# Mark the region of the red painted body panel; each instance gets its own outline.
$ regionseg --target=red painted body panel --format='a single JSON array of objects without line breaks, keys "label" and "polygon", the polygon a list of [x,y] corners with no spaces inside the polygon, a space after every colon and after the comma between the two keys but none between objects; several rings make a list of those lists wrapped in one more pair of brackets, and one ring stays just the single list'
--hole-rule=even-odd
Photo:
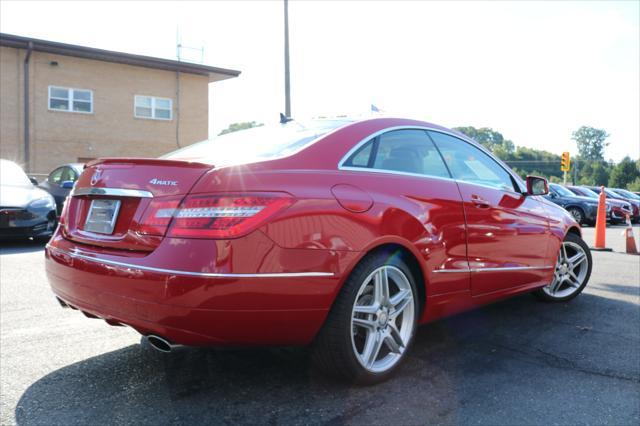
[{"label": "red painted body panel", "polygon": [[[311,342],[323,323],[346,277],[365,254],[385,244],[403,248],[413,256],[421,268],[425,297],[421,322],[429,321],[548,284],[560,243],[570,228],[580,229],[563,209],[540,198],[461,183],[456,180],[338,169],[338,164],[347,151],[371,134],[395,126],[423,126],[447,130],[427,123],[396,119],[375,119],[351,124],[331,133],[297,154],[276,160],[219,169],[209,165],[158,160],[113,160],[91,164],[78,181],[77,187],[89,187],[97,168],[102,175],[93,186],[138,189],[152,192],[155,200],[191,194],[215,194],[253,192],[286,192],[295,201],[245,236],[231,239],[203,239],[141,236],[135,229],[149,203],[149,199],[127,199],[113,235],[100,237],[82,232],[87,200],[77,196],[70,202],[66,228],[58,230],[46,249],[48,278],[55,294],[68,304],[99,317],[134,327],[143,334],[158,334],[174,342],[192,345],[228,345],[305,344]],[[196,276],[192,274],[276,274],[280,273],[323,273],[332,275],[283,277],[255,276]],[[475,268],[502,267],[552,267],[548,269],[473,272]],[[471,199],[479,195],[490,203],[489,208],[479,208]],[[176,181],[176,185],[157,186],[147,183],[153,179]]]}]

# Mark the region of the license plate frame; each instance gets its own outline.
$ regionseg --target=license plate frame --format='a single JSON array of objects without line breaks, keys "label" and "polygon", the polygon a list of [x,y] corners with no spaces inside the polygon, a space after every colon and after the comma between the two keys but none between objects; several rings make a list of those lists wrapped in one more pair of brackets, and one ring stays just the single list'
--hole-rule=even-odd
[{"label": "license plate frame", "polygon": [[121,200],[109,199],[92,199],[84,226],[84,231],[100,234],[109,235],[113,234],[114,229],[117,219],[121,204]]}]

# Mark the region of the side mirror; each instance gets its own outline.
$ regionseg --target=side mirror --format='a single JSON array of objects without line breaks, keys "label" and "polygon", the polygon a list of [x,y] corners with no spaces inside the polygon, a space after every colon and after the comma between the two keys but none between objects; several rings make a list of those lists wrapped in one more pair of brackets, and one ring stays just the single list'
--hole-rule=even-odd
[{"label": "side mirror", "polygon": [[74,185],[74,182],[72,181],[63,181],[61,184],[61,188],[66,189],[73,189]]},{"label": "side mirror", "polygon": [[547,180],[545,178],[537,176],[526,176],[527,195],[545,195],[549,194],[549,189]]},{"label": "side mirror", "polygon": [[29,177],[30,182],[34,185],[37,186],[39,185],[39,183],[37,179],[33,177]]}]

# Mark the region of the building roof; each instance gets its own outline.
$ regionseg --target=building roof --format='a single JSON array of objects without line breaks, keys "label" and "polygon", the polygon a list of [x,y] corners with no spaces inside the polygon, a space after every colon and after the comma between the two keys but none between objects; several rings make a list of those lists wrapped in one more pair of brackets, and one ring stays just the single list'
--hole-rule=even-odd
[{"label": "building roof", "polygon": [[178,71],[186,73],[208,76],[210,82],[236,77],[240,74],[240,71],[186,62],[106,50],[32,38],[0,33],[0,46],[5,46],[23,49],[28,49],[30,44],[32,50],[42,52],[82,58],[137,66],[170,71]]}]

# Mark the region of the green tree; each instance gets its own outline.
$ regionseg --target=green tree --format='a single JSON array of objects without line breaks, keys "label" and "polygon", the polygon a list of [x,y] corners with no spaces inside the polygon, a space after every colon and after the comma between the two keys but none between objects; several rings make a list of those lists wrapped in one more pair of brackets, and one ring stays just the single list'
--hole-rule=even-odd
[{"label": "green tree", "polygon": [[640,192],[640,177],[638,178],[637,178],[627,186],[627,188],[629,191]]},{"label": "green tree", "polygon": [[604,160],[604,150],[608,143],[604,141],[609,137],[609,134],[604,130],[586,126],[582,126],[577,130],[572,133],[572,139],[576,142],[580,158],[586,160]]},{"label": "green tree", "polygon": [[225,129],[220,132],[219,135],[222,135],[241,130],[243,130],[251,128],[263,126],[263,123],[257,123],[254,121],[250,121],[252,122],[245,122],[233,123],[228,126],[229,127]]},{"label": "green tree", "polygon": [[609,182],[612,187],[625,188],[639,177],[640,177],[640,171],[636,163],[629,157],[627,156],[612,169]]},{"label": "green tree", "polygon": [[603,186],[608,186],[610,169],[609,164],[603,161],[593,161],[589,162],[585,162],[581,169],[578,181],[580,185]]},{"label": "green tree", "polygon": [[457,131],[464,134],[480,143],[498,155],[497,152],[498,151],[504,154],[508,154],[513,152],[515,148],[514,144],[511,140],[505,139],[501,133],[490,128],[482,127],[484,128],[476,128],[472,126],[465,126],[453,128]]}]

